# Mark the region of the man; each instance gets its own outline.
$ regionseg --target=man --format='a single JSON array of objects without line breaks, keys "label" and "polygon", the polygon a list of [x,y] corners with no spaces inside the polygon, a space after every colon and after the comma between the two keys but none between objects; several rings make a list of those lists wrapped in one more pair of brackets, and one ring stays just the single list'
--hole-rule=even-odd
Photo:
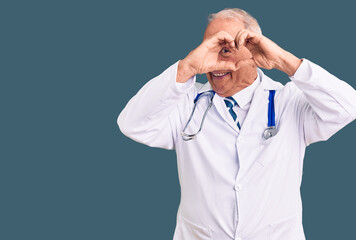
[{"label": "man", "polygon": [[[325,140],[356,118],[356,92],[353,88],[310,61],[298,58],[262,35],[256,20],[241,9],[226,9],[211,16],[201,44],[184,58],[147,83],[129,102],[118,118],[119,127],[124,134],[137,141],[150,146],[176,150],[179,178],[181,189],[181,200],[178,211],[174,240],[203,240],[207,239],[224,240],[230,239],[241,240],[305,240],[302,224],[302,203],[300,193],[305,147],[315,142]],[[284,86],[270,79],[259,68],[278,69],[286,73],[292,80]],[[195,82],[196,74],[206,74],[208,81],[204,86]]]}]

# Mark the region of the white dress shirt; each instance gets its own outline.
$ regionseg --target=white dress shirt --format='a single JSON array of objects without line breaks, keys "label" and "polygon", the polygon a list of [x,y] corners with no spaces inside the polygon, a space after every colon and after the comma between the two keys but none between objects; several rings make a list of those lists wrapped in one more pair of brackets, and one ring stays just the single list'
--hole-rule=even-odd
[{"label": "white dress shirt", "polygon": [[252,84],[241,90],[232,96],[238,104],[238,107],[236,104],[233,108],[237,116],[237,118],[242,128],[242,126],[247,114],[249,110],[254,93],[260,82],[260,76],[259,74]]}]

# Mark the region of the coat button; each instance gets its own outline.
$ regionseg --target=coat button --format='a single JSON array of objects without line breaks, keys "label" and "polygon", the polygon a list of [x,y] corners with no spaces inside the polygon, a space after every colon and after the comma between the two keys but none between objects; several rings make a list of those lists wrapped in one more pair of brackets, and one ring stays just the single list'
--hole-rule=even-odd
[{"label": "coat button", "polygon": [[241,240],[243,239],[238,237],[234,240]]},{"label": "coat button", "polygon": [[243,142],[243,137],[241,136],[240,135],[237,139],[237,140],[239,143]]},{"label": "coat button", "polygon": [[236,184],[234,187],[234,188],[236,191],[240,191],[241,189],[241,185],[240,184]]}]

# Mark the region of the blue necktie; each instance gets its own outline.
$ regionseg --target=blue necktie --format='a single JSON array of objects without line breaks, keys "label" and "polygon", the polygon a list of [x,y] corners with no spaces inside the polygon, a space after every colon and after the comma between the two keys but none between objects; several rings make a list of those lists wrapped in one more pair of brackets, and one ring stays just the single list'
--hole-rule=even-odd
[{"label": "blue necktie", "polygon": [[227,107],[234,121],[237,125],[237,126],[240,130],[241,128],[240,124],[237,118],[237,114],[234,112],[233,108],[236,104],[238,107],[238,105],[234,98],[230,97],[228,97],[224,99],[225,104]]}]

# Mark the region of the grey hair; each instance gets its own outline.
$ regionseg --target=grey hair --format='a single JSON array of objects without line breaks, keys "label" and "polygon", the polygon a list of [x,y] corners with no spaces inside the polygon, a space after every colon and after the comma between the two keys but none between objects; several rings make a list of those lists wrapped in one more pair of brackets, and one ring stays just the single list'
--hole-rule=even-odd
[{"label": "grey hair", "polygon": [[215,19],[220,18],[231,18],[236,19],[242,21],[246,29],[247,29],[256,33],[262,34],[262,32],[257,20],[244,10],[236,8],[226,8],[217,13],[210,14],[208,18],[208,23],[209,23]]}]

